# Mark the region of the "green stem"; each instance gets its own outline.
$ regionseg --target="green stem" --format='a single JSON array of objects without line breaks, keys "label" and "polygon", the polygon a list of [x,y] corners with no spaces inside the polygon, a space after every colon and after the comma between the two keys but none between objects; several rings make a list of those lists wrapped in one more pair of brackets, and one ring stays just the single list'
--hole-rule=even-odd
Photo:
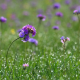
[{"label": "green stem", "polygon": [[[78,29],[78,55],[79,53],[79,38],[80,26]],[[78,15],[79,14],[77,14],[79,22],[79,26],[80,24],[80,19]]]},{"label": "green stem", "polygon": [[64,41],[63,49],[63,53],[65,53],[65,43]]},{"label": "green stem", "polygon": [[[1,24],[0,28],[1,30],[0,29],[1,35],[1,43],[2,43],[2,21]],[[2,45],[2,44],[1,44],[1,45]]]},{"label": "green stem", "polygon": [[19,36],[18,38],[13,41],[10,45],[7,50],[6,57],[6,65],[7,63],[7,59],[8,53],[10,48],[13,43],[14,42],[20,38]]},{"label": "green stem", "polygon": [[0,43],[0,57],[1,59],[2,49],[2,21],[1,24],[0,28],[1,30],[0,29],[1,34],[0,39],[1,40]]},{"label": "green stem", "polygon": [[26,51],[26,41],[25,43],[25,48],[24,59],[25,61],[26,55],[25,56]]}]

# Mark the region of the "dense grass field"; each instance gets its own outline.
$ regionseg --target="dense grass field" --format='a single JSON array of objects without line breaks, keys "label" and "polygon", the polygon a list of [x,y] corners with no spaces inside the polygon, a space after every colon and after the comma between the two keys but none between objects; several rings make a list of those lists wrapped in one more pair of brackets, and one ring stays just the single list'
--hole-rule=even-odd
[{"label": "dense grass field", "polygon": [[[80,10],[80,0],[71,0],[0,0],[0,19],[2,16],[6,18],[8,20],[5,22],[1,22],[0,20],[0,80],[80,80],[80,36],[80,21],[79,23],[80,14],[73,14],[73,11],[76,10]],[[28,25],[28,24],[34,26],[34,27],[36,30],[36,34],[33,38],[32,35],[33,34],[29,34],[30,38],[32,38],[36,39],[38,42],[37,46],[33,43],[28,41],[26,42],[22,42],[23,38],[21,38],[15,41],[13,41],[19,37],[19,30],[22,29],[23,26]],[[46,17],[45,21],[39,20],[39,17],[37,17],[38,14],[42,14],[46,16]],[[62,36],[70,38],[70,41],[64,41],[64,43],[62,43],[60,38],[62,37]],[[60,5],[59,8],[54,8],[54,4],[57,3]],[[62,14],[62,16],[60,16],[56,15],[56,12],[61,12]],[[54,29],[53,27],[58,25],[58,29]],[[9,49],[9,45],[13,42],[13,44],[12,44]],[[29,66],[24,66],[23,64],[27,64]]]}]

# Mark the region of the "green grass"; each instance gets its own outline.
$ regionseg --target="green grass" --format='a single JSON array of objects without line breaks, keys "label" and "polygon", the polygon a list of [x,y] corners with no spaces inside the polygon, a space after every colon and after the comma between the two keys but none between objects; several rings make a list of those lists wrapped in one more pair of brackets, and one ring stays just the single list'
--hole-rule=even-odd
[{"label": "green grass", "polygon": [[[70,17],[74,16],[73,11],[70,10],[69,6],[73,6],[71,5],[76,2],[74,2],[70,5],[68,6],[64,4],[64,1],[60,1],[61,7],[60,9],[56,10],[51,9],[52,18],[49,18],[46,12],[47,12],[48,8],[52,6],[54,2],[53,1],[51,2],[48,0],[33,0],[35,3],[36,1],[36,7],[32,7],[31,4],[32,1],[29,0],[25,1],[25,0],[19,2],[19,0],[16,1],[16,0],[8,2],[5,2],[1,0],[0,4],[4,3],[8,4],[7,7],[7,9],[5,10],[0,9],[0,16],[3,16],[7,18],[7,22],[2,24],[1,28],[2,27],[2,34],[0,37],[0,80],[80,80],[80,51],[78,54],[78,43],[77,45],[78,37],[78,29],[79,25],[78,21],[76,22],[72,21]],[[7,60],[8,62],[6,65],[6,58],[7,50],[9,46],[13,40],[19,37],[18,34],[17,30],[19,29],[28,24],[29,24],[33,25],[36,29],[36,35],[34,38],[38,40],[38,46],[34,46],[36,45],[29,42],[23,43],[21,40],[23,39],[20,39],[14,42],[12,46],[10,47]],[[42,22],[41,26],[38,26],[38,18],[36,17],[38,13],[38,9],[42,9],[43,10],[43,14],[46,15],[46,20],[43,22]],[[66,42],[66,48],[64,53],[63,50],[62,44],[60,38],[63,36],[71,38],[69,39],[71,40]],[[55,22],[56,20],[60,20],[61,22],[61,24],[59,24],[59,30],[53,30],[52,28],[55,24],[56,26]],[[56,11],[60,11],[63,13],[63,17],[62,18],[58,18],[55,14]],[[16,21],[11,19],[10,16],[13,12],[16,16],[17,22]],[[23,15],[23,11],[27,11],[29,12],[29,16],[25,16]],[[24,71],[23,66],[24,63],[28,63],[29,65]],[[11,33],[11,29],[13,29],[15,30],[15,34],[13,34]],[[67,27],[67,23],[71,23],[71,27]],[[50,24],[48,27],[47,22],[50,22]],[[31,34],[30,37],[32,37]],[[2,38],[2,43],[1,41]],[[0,30],[1,32],[1,29]]]}]

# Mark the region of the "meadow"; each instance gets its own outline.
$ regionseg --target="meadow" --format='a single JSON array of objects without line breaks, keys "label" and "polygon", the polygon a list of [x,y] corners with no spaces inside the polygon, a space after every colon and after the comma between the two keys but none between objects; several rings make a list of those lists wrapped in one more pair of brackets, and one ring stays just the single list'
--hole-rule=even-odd
[{"label": "meadow", "polygon": [[[0,0],[0,80],[80,80],[80,0],[70,0]],[[36,32],[33,28],[28,28],[30,35],[29,33],[29,38],[34,38],[37,41],[31,42],[29,40],[29,39],[26,42],[22,41],[28,34],[20,34],[23,27],[28,25],[32,25],[36,30]],[[1,21],[1,19],[2,15],[4,17],[3,19],[5,20]],[[78,10],[78,12],[77,12],[73,10]],[[37,34],[32,33],[35,31],[36,33]],[[45,19],[43,21],[42,17],[43,18]],[[34,36],[34,37],[32,36],[33,34]],[[11,46],[9,45],[12,44]]]}]

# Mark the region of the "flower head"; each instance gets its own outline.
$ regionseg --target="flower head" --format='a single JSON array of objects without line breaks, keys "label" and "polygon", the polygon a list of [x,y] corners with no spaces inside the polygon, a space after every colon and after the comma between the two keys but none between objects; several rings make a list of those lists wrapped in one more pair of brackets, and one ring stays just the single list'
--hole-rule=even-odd
[{"label": "flower head", "polygon": [[65,38],[64,37],[63,35],[61,38],[60,38],[62,43],[64,44],[66,41],[70,41],[70,38],[69,37]]},{"label": "flower head", "polygon": [[74,9],[73,14],[80,14],[80,10],[75,10]]},{"label": "flower head", "polygon": [[45,21],[46,18],[47,17],[41,14],[39,14],[36,16],[40,19],[39,20]]},{"label": "flower head", "polygon": [[0,22],[6,22],[8,20],[2,16],[1,18],[0,16]]},{"label": "flower head", "polygon": [[69,5],[71,1],[69,0],[65,0],[65,4]]},{"label": "flower head", "polygon": [[32,37],[34,37],[36,33],[36,29],[31,25],[27,24],[29,25],[24,26],[22,29],[26,35],[27,34],[32,33]]},{"label": "flower head", "polygon": [[70,41],[70,38],[68,37],[64,40],[69,41]]},{"label": "flower head", "polygon": [[30,66],[29,65],[25,63],[24,65],[23,63],[23,68],[25,71],[26,67]]},{"label": "flower head", "polygon": [[3,5],[2,3],[0,7],[4,10],[8,9],[7,8],[7,4],[3,3]]},{"label": "flower head", "polygon": [[60,12],[56,12],[56,14],[55,15],[59,17],[63,17],[63,14]]},{"label": "flower head", "polygon": [[23,63],[23,67],[28,67],[29,65],[25,63],[24,65]]},{"label": "flower head", "polygon": [[29,40],[29,35],[31,32],[33,38],[36,34],[36,30],[33,26],[28,24],[29,25],[25,25],[22,29],[21,31],[20,29],[19,37],[25,39],[21,41],[25,42]]},{"label": "flower head", "polygon": [[23,30],[21,30],[20,34],[19,32],[19,37],[23,38],[25,34]]},{"label": "flower head", "polygon": [[73,13],[73,14],[77,14],[78,12],[78,10],[74,10]]},{"label": "flower head", "polygon": [[29,38],[29,40],[28,41],[35,44],[36,45],[38,45],[38,41],[37,40],[33,38]]},{"label": "flower head", "polygon": [[76,16],[72,16],[72,20],[74,21],[78,21],[78,18]]},{"label": "flower head", "polygon": [[59,27],[57,26],[53,26],[54,31],[55,30],[59,30]]},{"label": "flower head", "polygon": [[29,40],[29,35],[26,35],[23,39],[23,40],[21,41],[26,42]]},{"label": "flower head", "polygon": [[59,3],[55,3],[53,6],[54,9],[59,9],[60,8],[60,4]]},{"label": "flower head", "polygon": [[59,39],[63,40],[64,38],[64,36],[63,36]]}]

